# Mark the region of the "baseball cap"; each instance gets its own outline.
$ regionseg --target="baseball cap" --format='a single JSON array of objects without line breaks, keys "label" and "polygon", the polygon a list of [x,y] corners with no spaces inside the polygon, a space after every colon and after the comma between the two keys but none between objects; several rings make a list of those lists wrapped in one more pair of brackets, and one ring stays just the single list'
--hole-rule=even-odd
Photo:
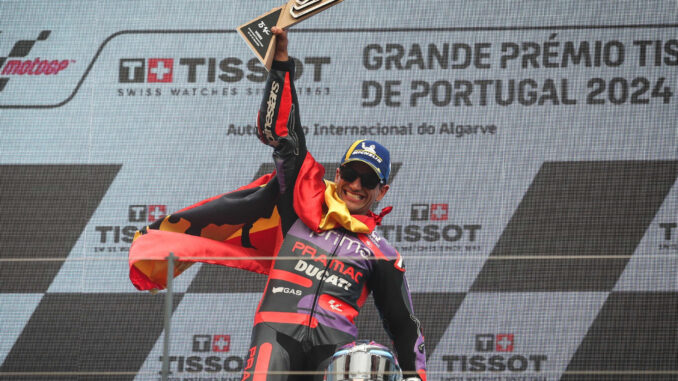
[{"label": "baseball cap", "polygon": [[386,184],[389,178],[391,167],[389,151],[383,146],[377,142],[372,140],[358,140],[351,144],[351,145],[343,156],[340,165],[343,165],[349,162],[358,161],[365,163],[373,169],[380,179],[382,184]]}]

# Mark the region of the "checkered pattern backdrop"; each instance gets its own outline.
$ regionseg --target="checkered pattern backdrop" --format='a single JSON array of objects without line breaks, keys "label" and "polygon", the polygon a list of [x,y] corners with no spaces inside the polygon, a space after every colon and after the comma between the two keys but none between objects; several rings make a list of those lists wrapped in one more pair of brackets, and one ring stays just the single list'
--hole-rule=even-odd
[{"label": "checkered pattern backdrop", "polygon": [[[296,61],[301,114],[311,152],[332,174],[345,148],[355,139],[369,137],[389,146],[394,163],[391,190],[379,206],[394,205],[379,231],[403,254],[416,313],[424,328],[431,380],[672,380],[678,377],[678,196],[677,78],[678,48],[675,0],[638,3],[478,1],[471,3],[348,0],[292,28],[290,50]],[[257,141],[253,128],[266,73],[234,28],[279,4],[271,0],[247,4],[218,1],[0,2],[0,227],[0,379],[160,379],[162,349],[164,296],[137,292],[127,279],[127,251],[135,230],[174,210],[240,186],[272,168],[269,149]],[[253,314],[266,278],[218,266],[196,265],[176,279],[170,348],[172,378],[180,380],[236,380],[244,364]],[[357,320],[361,337],[389,344],[370,300]]]}]

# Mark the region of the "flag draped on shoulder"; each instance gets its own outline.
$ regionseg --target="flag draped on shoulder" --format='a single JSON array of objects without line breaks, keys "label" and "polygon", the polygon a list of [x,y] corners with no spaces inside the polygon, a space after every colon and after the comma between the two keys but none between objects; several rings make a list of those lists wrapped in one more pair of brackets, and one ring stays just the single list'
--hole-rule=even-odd
[{"label": "flag draped on shoulder", "polygon": [[[267,275],[283,239],[280,218],[275,205],[280,192],[275,172],[264,176],[232,192],[210,198],[171,214],[138,231],[135,235],[129,254],[130,280],[138,290],[162,289],[166,288],[167,258],[172,252],[177,259],[174,271],[175,277],[197,262],[201,262],[237,268]],[[324,168],[307,152],[294,188],[294,210],[298,217],[310,228],[317,232],[340,227],[358,233],[371,233],[382,217],[373,214],[366,216],[351,215],[343,201],[337,197],[334,183],[323,180]]]}]

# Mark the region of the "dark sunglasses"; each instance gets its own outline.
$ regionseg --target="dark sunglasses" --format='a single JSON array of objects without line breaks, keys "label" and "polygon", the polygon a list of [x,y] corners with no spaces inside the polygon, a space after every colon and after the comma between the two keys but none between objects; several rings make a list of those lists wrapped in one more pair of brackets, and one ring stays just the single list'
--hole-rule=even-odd
[{"label": "dark sunglasses", "polygon": [[342,179],[348,182],[353,182],[356,178],[360,177],[362,187],[372,190],[380,183],[379,177],[373,172],[360,174],[356,170],[349,166],[340,166],[340,175]]}]

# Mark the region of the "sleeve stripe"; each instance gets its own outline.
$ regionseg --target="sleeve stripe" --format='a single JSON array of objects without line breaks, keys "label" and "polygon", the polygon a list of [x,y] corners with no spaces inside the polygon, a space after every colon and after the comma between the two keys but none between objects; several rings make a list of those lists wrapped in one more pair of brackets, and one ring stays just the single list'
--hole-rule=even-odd
[{"label": "sleeve stripe", "polygon": [[288,136],[288,131],[287,127],[289,119],[289,114],[292,107],[292,98],[290,84],[290,73],[286,71],[282,94],[278,111],[278,118],[276,122],[275,128],[275,132],[277,136]]}]

